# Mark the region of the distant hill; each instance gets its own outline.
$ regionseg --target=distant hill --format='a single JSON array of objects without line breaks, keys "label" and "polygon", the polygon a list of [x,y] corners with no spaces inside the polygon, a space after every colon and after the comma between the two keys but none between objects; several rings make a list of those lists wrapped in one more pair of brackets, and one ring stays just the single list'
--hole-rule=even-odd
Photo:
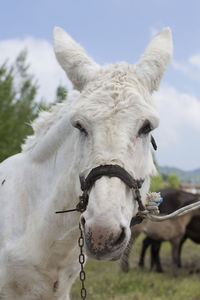
[{"label": "distant hill", "polygon": [[185,182],[191,182],[196,184],[200,184],[200,168],[190,171],[184,171],[178,168],[165,166],[163,167],[159,166],[159,170],[161,174],[168,175],[171,173],[173,173],[177,174],[180,180],[180,181]]}]

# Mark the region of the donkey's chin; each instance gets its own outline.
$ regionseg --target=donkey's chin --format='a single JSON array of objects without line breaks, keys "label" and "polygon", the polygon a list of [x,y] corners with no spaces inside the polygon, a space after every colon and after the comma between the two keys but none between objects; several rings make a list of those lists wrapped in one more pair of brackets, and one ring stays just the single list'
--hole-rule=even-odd
[{"label": "donkey's chin", "polygon": [[90,250],[86,248],[86,253],[88,257],[96,260],[102,260],[111,261],[115,261],[120,259],[123,253],[123,251],[111,251],[108,253],[109,252],[99,251],[95,251],[95,252]]},{"label": "donkey's chin", "polygon": [[100,260],[115,261],[120,259],[127,245],[127,243],[124,243],[123,245],[116,247],[110,247],[104,246],[106,247],[102,247],[99,245],[87,245],[87,240],[85,244],[86,245],[85,250],[86,248],[86,253],[88,257],[93,259]]}]

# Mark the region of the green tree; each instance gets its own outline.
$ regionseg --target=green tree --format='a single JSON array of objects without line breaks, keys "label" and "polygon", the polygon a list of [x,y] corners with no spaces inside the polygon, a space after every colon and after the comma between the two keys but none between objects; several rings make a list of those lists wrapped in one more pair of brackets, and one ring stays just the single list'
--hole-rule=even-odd
[{"label": "green tree", "polygon": [[12,66],[8,66],[7,62],[3,63],[0,67],[0,161],[4,160],[7,157],[20,151],[20,146],[24,139],[26,135],[31,134],[32,132],[31,126],[28,125],[37,115],[39,107],[39,104],[34,101],[36,95],[37,89],[37,85],[33,77],[29,74],[28,70],[28,66],[26,63],[26,51],[22,51],[18,56],[15,62]]},{"label": "green tree", "polygon": [[[27,51],[21,51],[13,65],[9,66],[7,61],[0,66],[0,161],[2,161],[8,157],[21,151],[21,146],[26,136],[32,134],[32,128],[30,124],[38,115],[39,110],[43,109],[48,110],[53,104],[47,104],[43,101],[37,102],[35,100],[38,88],[37,83],[33,75],[30,74],[29,67],[26,62],[27,55]],[[55,102],[61,102],[67,97],[67,91],[66,87],[59,85],[56,92],[55,98]]]},{"label": "green tree", "polygon": [[178,189],[180,185],[180,181],[177,175],[178,174],[172,173],[168,175],[167,180],[168,183],[170,187],[174,187],[172,188]]},{"label": "green tree", "polygon": [[160,190],[163,188],[163,179],[161,174],[156,175],[158,176],[151,176],[151,178],[150,191],[153,192]]},{"label": "green tree", "polygon": [[65,86],[61,85],[60,84],[57,88],[56,93],[56,100],[57,104],[59,102],[61,102],[66,99],[67,95],[67,88]]},{"label": "green tree", "polygon": [[160,175],[159,169],[158,162],[157,164],[156,158],[154,153],[152,153],[154,163],[156,168],[158,172],[159,173],[155,176],[151,176],[150,178],[151,180],[150,187],[150,191],[153,192],[163,189],[163,177],[161,173]]},{"label": "green tree", "polygon": [[[38,115],[40,109],[48,110],[53,104],[48,104],[44,101],[35,101],[38,88],[37,82],[33,75],[31,75],[26,61],[27,55],[27,51],[22,51],[18,56],[15,62],[10,67],[7,61],[0,66],[0,161],[2,161],[8,157],[21,151],[21,146],[26,136],[33,133],[30,124]],[[66,87],[59,85],[56,92],[54,103],[63,101],[67,95],[67,91]]]}]

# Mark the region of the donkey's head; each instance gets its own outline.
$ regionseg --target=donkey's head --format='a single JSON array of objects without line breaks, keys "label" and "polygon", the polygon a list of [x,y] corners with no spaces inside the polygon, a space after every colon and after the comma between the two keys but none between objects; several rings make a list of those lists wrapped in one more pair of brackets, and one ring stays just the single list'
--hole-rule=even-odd
[{"label": "donkey's head", "polygon": [[[83,48],[74,41],[61,28],[55,28],[54,35],[54,45],[57,58],[59,62],[76,88],[80,93],[73,105],[73,112],[71,118],[71,123],[74,128],[74,133],[77,137],[76,150],[76,161],[79,175],[86,177],[93,168],[103,165],[117,165],[124,169],[135,179],[144,179],[141,191],[142,201],[144,202],[149,186],[149,175],[155,171],[151,151],[151,131],[157,127],[159,122],[159,117],[151,99],[152,92],[157,89],[164,71],[168,64],[172,54],[172,42],[170,30],[167,28],[160,32],[151,42],[137,64],[129,65],[123,62],[101,67],[88,57]],[[104,174],[98,177],[89,188],[89,198],[87,210],[80,216],[88,254],[98,259],[118,259],[126,246],[130,237],[130,223],[133,216],[137,213],[138,208],[134,192],[119,176],[111,177]]]}]

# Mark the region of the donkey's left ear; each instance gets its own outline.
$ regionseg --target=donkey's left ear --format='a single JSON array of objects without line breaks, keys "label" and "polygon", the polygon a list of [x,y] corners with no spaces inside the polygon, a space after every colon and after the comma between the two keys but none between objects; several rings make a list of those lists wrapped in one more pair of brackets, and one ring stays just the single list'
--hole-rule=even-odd
[{"label": "donkey's left ear", "polygon": [[55,53],[58,61],[67,74],[69,78],[72,82],[75,88],[81,91],[88,82],[93,79],[96,73],[99,69],[99,66],[89,57],[81,46],[76,42],[61,28],[55,27],[53,32],[54,48]]},{"label": "donkey's left ear", "polygon": [[160,33],[155,36],[148,46],[146,50],[142,56],[140,60],[135,66],[137,75],[139,78],[148,89],[151,93],[158,88],[164,72],[169,63],[173,53],[173,46],[171,30],[168,28],[164,28]]}]

